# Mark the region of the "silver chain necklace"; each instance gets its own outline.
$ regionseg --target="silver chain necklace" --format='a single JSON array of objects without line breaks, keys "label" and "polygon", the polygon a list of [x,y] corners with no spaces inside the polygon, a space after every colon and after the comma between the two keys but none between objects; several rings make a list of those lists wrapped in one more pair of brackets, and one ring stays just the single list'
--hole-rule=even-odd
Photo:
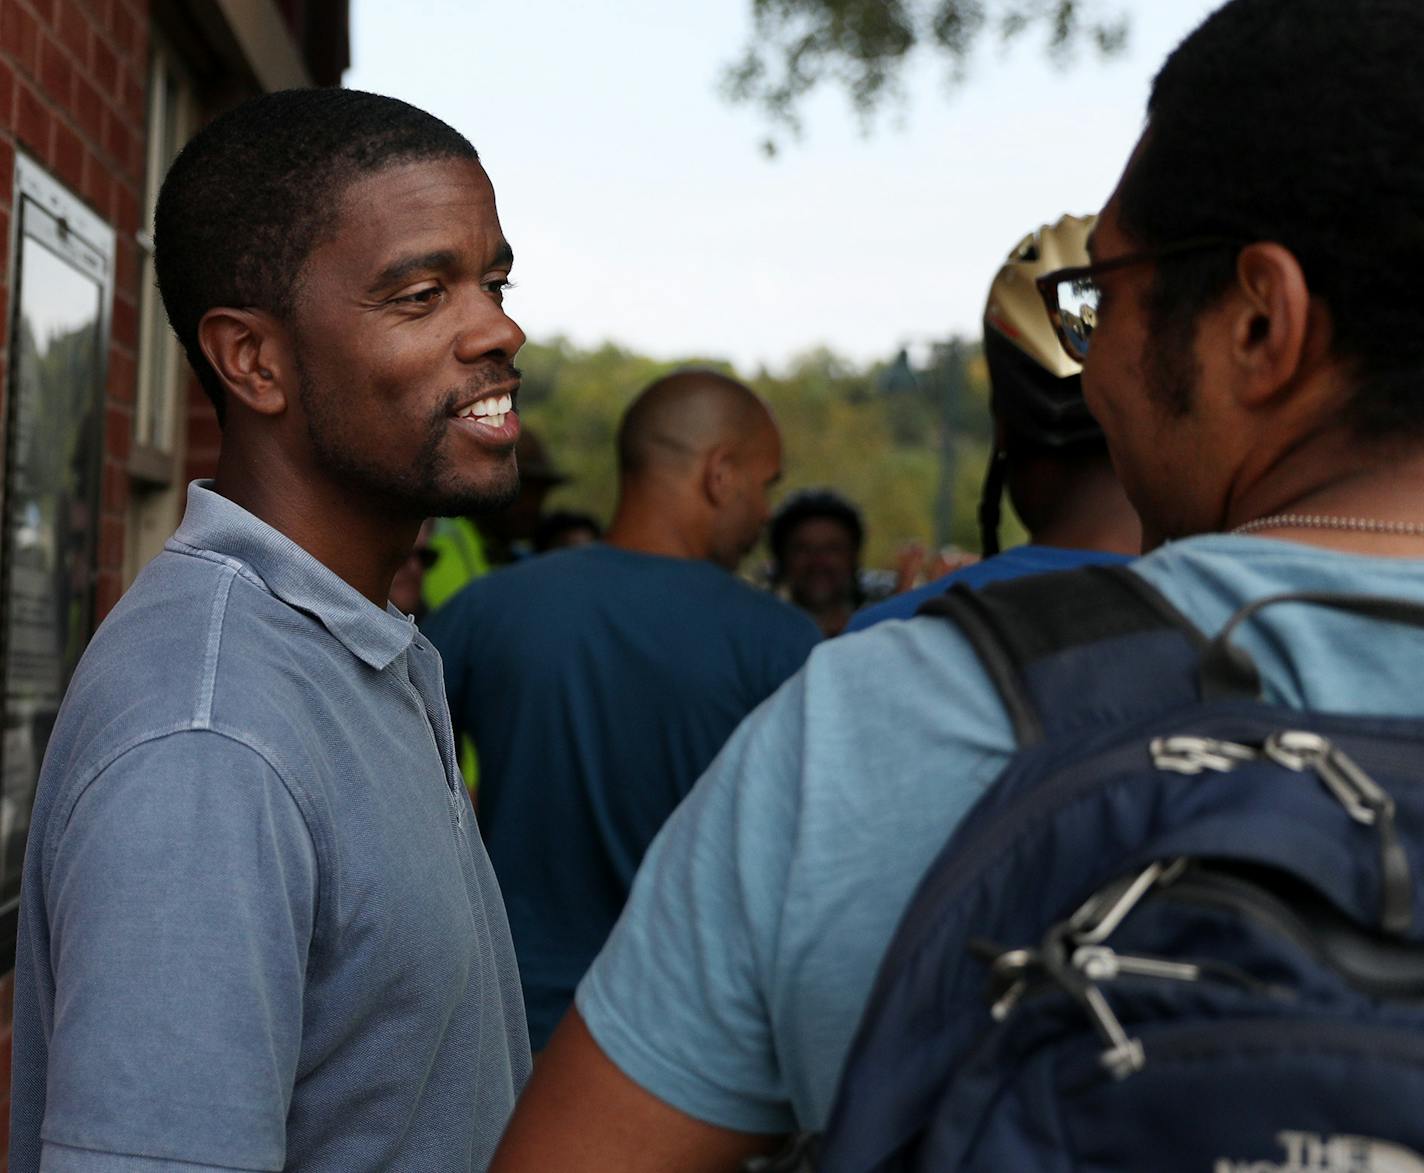
[{"label": "silver chain necklace", "polygon": [[1235,527],[1229,533],[1236,534],[1246,534],[1273,528],[1305,528],[1339,530],[1355,532],[1424,537],[1424,523],[1393,521],[1319,514],[1282,513],[1259,518]]}]

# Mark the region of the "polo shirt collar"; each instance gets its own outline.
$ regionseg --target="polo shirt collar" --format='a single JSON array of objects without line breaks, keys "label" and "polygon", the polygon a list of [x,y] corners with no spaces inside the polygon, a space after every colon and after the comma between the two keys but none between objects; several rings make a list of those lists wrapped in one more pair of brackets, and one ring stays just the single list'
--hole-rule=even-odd
[{"label": "polo shirt collar", "polygon": [[247,577],[253,578],[287,604],[318,619],[336,640],[372,669],[383,670],[411,645],[416,631],[413,623],[392,607],[382,610],[296,543],[232,501],[213,491],[210,479],[189,483],[185,515],[169,544],[214,554]]}]

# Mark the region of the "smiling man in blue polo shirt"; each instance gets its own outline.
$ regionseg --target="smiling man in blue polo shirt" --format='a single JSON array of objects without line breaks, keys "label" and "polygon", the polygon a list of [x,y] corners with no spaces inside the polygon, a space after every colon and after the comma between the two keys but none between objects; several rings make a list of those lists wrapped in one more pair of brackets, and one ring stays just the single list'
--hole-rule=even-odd
[{"label": "smiling man in blue polo shirt", "polygon": [[161,192],[156,225],[158,279],[170,319],[225,428],[217,478],[191,486],[183,525],[99,630],[72,682],[42,772],[26,859],[16,984],[11,1170],[483,1170],[530,1066],[523,1011],[506,918],[457,768],[437,654],[385,599],[426,514],[463,513],[508,502],[517,485],[514,357],[525,337],[501,306],[512,260],[477,153],[459,133],[420,110],[374,95],[331,89],[270,94],[217,119],[178,158]]}]

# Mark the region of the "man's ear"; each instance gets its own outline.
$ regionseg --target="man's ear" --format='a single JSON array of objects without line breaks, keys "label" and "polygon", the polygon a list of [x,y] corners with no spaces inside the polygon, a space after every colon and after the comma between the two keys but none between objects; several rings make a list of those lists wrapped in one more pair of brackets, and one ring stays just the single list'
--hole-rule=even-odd
[{"label": "man's ear", "polygon": [[1228,305],[1231,316],[1230,348],[1232,361],[1242,376],[1242,394],[1247,402],[1264,402],[1304,371],[1329,355],[1329,317],[1321,304],[1313,300],[1303,271],[1295,255],[1280,244],[1261,242],[1242,248],[1237,261],[1237,281]]},{"label": "man's ear", "polygon": [[254,413],[271,416],[280,415],[288,407],[288,396],[295,388],[295,365],[286,328],[272,315],[266,311],[220,307],[209,310],[199,322],[198,338],[202,351],[222,381],[229,398],[238,401]]},{"label": "man's ear", "polygon": [[709,502],[715,507],[720,507],[728,502],[734,491],[735,452],[732,446],[724,444],[715,446],[708,451],[703,461],[703,490]]}]

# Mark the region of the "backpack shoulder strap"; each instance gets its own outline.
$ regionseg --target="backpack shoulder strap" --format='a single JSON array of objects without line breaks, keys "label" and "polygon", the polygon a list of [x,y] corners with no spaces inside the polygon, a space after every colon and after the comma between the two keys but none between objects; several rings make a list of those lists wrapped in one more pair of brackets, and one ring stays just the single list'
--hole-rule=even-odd
[{"label": "backpack shoulder strap", "polygon": [[1124,566],[1094,566],[992,583],[977,590],[960,585],[922,605],[918,614],[940,616],[955,622],[974,649],[1008,711],[1020,746],[1032,745],[1052,735],[1164,709],[1201,698],[1196,668],[1208,641],[1196,627],[1150,584]]}]

